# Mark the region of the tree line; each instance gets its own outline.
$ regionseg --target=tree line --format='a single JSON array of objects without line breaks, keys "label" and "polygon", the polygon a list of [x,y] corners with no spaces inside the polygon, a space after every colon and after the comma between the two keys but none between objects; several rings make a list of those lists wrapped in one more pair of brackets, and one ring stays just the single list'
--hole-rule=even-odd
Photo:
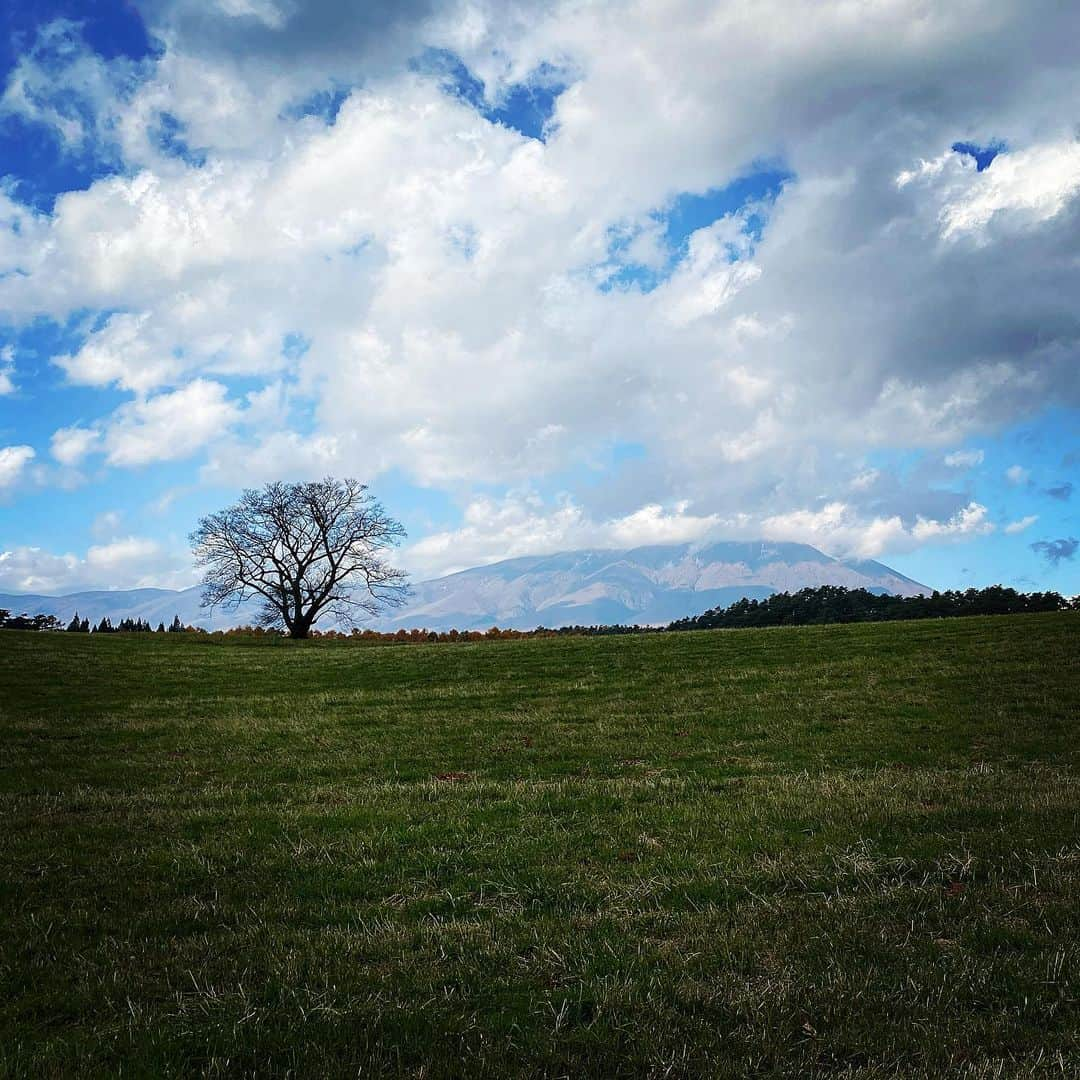
[{"label": "tree line", "polygon": [[52,632],[63,631],[74,633],[136,633],[195,632],[196,628],[184,625],[177,614],[168,628],[160,621],[156,629],[146,619],[125,618],[114,624],[108,616],[103,617],[93,626],[87,618],[81,618],[77,610],[66,626],[57,616],[49,614],[25,614],[14,615],[7,609],[0,608],[0,629]]},{"label": "tree line", "polygon": [[[527,630],[493,627],[486,630],[437,631],[424,628],[383,632],[357,627],[348,632],[310,630],[309,637],[323,640],[379,644],[451,643],[567,636],[603,636],[700,630],[886,621],[1080,610],[1080,596],[1068,599],[1055,592],[1024,593],[998,585],[981,589],[951,590],[909,597],[828,585],[775,594],[763,600],[741,599],[726,607],[714,609],[661,626],[624,625],[577,625]],[[202,628],[184,625],[177,614],[169,626],[160,622],[155,630],[147,620],[126,618],[114,625],[107,616],[94,625],[76,613],[66,627],[55,615],[13,615],[0,608],[0,629],[94,633],[185,633],[221,637],[286,637],[289,632],[283,628],[242,626],[210,634]]]},{"label": "tree line", "polygon": [[711,609],[697,616],[675,621],[668,626],[668,630],[683,630],[903,620],[984,615],[998,615],[1080,609],[1080,597],[1069,600],[1055,592],[1022,593],[999,585],[978,589],[935,591],[929,595],[905,596],[875,593],[863,588],[853,589],[837,586],[824,586],[774,594],[763,600],[741,599],[726,607]]},{"label": "tree line", "polygon": [[[690,630],[883,621],[1080,610],[1080,595],[1070,600],[1055,592],[1022,593],[999,585],[979,589],[953,590],[910,597],[828,585],[791,592],[776,593],[764,600],[740,599],[727,607],[714,609],[661,626],[615,624],[575,625],[527,630],[493,627],[486,630],[436,631],[424,628],[383,632],[355,627],[350,632],[311,630],[310,637],[322,640],[380,644],[452,643],[571,636],[607,636],[675,632]],[[244,626],[217,632],[214,636],[286,637],[283,629]]]}]

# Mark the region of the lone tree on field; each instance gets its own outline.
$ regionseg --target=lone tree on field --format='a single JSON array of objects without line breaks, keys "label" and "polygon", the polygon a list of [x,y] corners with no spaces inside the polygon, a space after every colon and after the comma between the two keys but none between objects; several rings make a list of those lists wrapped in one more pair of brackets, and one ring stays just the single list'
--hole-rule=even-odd
[{"label": "lone tree on field", "polygon": [[405,536],[403,527],[392,519],[359,481],[329,479],[299,484],[272,483],[259,490],[245,490],[237,504],[201,519],[190,538],[198,566],[204,569],[202,607],[235,607],[247,599],[262,597],[261,626],[285,627],[292,638],[307,638],[314,622],[327,613],[349,623],[360,613],[370,615],[405,601],[405,574],[383,560],[383,553]]}]

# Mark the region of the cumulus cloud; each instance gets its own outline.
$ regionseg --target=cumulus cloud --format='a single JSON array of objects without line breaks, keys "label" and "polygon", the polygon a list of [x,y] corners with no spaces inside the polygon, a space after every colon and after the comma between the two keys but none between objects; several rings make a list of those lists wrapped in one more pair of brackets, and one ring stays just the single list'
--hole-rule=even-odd
[{"label": "cumulus cloud", "polygon": [[959,192],[952,191],[941,211],[943,236],[948,237],[965,232],[983,232],[994,218],[1012,215],[1020,226],[1034,226],[1058,215],[1080,189],[1080,141],[1063,141],[1018,152],[999,154],[984,172],[973,174],[969,166],[967,172],[970,182]]},{"label": "cumulus cloud", "polygon": [[100,441],[101,433],[95,429],[73,426],[59,429],[52,436],[50,444],[52,457],[60,464],[66,466],[78,466],[86,456],[96,448]]},{"label": "cumulus cloud", "polygon": [[223,436],[240,415],[238,407],[227,398],[227,388],[220,383],[198,379],[180,389],[121,406],[113,415],[103,436],[107,463],[122,466],[137,466],[187,457],[207,444]]},{"label": "cumulus cloud", "polygon": [[160,546],[157,542],[143,538],[132,536],[89,547],[86,554],[85,563],[88,572],[96,574],[101,573],[104,580],[115,580],[118,574],[130,575],[142,566],[156,564],[161,552]]},{"label": "cumulus cloud", "polygon": [[15,363],[15,351],[13,346],[9,345],[0,349],[0,396],[14,393],[16,388],[13,376]]},{"label": "cumulus cloud", "polygon": [[986,520],[987,508],[973,502],[945,521],[920,517],[906,524],[901,517],[862,516],[853,506],[837,501],[816,510],[805,509],[772,516],[698,514],[685,502],[668,506],[648,505],[626,514],[598,520],[566,495],[553,507],[534,493],[515,493],[503,499],[479,498],[467,504],[460,528],[437,532],[403,549],[402,564],[421,576],[431,576],[518,555],[551,553],[572,548],[631,548],[642,545],[694,542],[712,539],[762,539],[808,543],[838,557],[873,558],[888,552],[910,551],[924,543],[961,541],[989,533],[995,526]]},{"label": "cumulus cloud", "polygon": [[916,541],[951,539],[986,534],[994,531],[995,525],[987,520],[987,508],[975,502],[971,502],[948,521],[943,522],[919,518],[912,527],[911,534]]},{"label": "cumulus cloud", "polygon": [[[334,435],[301,435],[293,431],[279,430],[260,436],[254,445],[227,439],[215,448],[203,472],[204,478],[219,485],[241,486],[280,480],[296,481],[356,470],[355,459],[360,455],[359,440],[355,435],[347,440],[351,454],[345,454],[345,440]],[[371,451],[377,455],[377,446]]]},{"label": "cumulus cloud", "polygon": [[54,362],[65,371],[69,380],[76,385],[105,386],[113,384],[125,389],[143,393],[167,382],[178,373],[179,366],[166,350],[157,348],[147,331],[148,313],[112,315],[98,331],[91,333],[76,354],[56,356]]},{"label": "cumulus cloud", "polygon": [[[51,454],[59,464],[69,467],[79,466],[90,454],[102,453],[109,465],[132,467],[185,458],[207,446],[228,437],[232,427],[245,414],[241,406],[229,399],[227,388],[218,381],[195,379],[176,390],[138,398],[120,406],[94,427],[72,426],[56,430],[51,439]],[[255,400],[255,415],[266,418],[266,403]]]},{"label": "cumulus cloud", "polygon": [[695,515],[685,502],[669,507],[648,505],[628,514],[600,521],[594,520],[570,498],[564,496],[554,508],[533,492],[517,492],[501,500],[485,497],[473,500],[465,508],[461,527],[434,533],[402,550],[402,563],[418,576],[432,576],[515,556],[551,553],[570,548],[631,548],[643,545],[698,541],[718,528],[739,525],[738,521],[724,522],[715,515]]},{"label": "cumulus cloud", "polygon": [[666,544],[687,542],[699,539],[724,524],[718,514],[696,515],[688,513],[689,505],[686,501],[676,504],[670,511],[657,504],[650,504],[608,523],[607,528],[613,541],[620,547],[633,547],[645,544]]},{"label": "cumulus cloud", "polygon": [[768,539],[803,542],[822,547],[831,554],[852,555],[863,558],[869,558],[879,554],[888,547],[894,549],[909,536],[899,515],[874,518],[868,521],[861,520],[846,503],[836,501],[828,504],[819,510],[798,510],[767,517],[762,523],[762,534]]},{"label": "cumulus cloud", "polygon": [[1009,483],[1015,486],[1019,486],[1027,483],[1030,478],[1030,470],[1018,464],[1014,464],[1005,470],[1005,477]]},{"label": "cumulus cloud", "polygon": [[34,547],[19,547],[0,551],[0,591],[35,593],[54,595],[94,588],[131,588],[149,586],[182,588],[195,584],[194,575],[185,557],[169,551],[157,542],[143,537],[129,536],[90,546],[82,557],[72,553],[56,554]]},{"label": "cumulus cloud", "polygon": [[770,539],[801,541],[817,545],[831,554],[871,558],[889,551],[898,552],[909,550],[923,543],[963,539],[992,532],[994,525],[986,520],[987,508],[973,501],[945,521],[918,516],[911,525],[906,525],[900,516],[863,518],[844,502],[831,502],[819,510],[800,510],[765,518],[762,523],[762,534]]},{"label": "cumulus cloud", "polygon": [[[68,140],[111,140],[125,167],[38,214],[4,194],[0,217],[20,224],[0,234],[0,303],[16,320],[85,318],[81,343],[56,361],[71,382],[133,394],[122,408],[53,442],[56,460],[72,464],[99,448],[114,467],[170,460],[210,447],[205,479],[228,483],[320,472],[403,473],[419,483],[463,492],[587,469],[613,445],[635,443],[648,459],[649,486],[612,481],[590,523],[638,519],[640,534],[751,519],[869,554],[978,533],[989,524],[968,506],[940,507],[932,484],[905,492],[861,464],[869,450],[931,450],[953,468],[974,468],[979,451],[949,449],[1048,405],[1079,401],[1076,229],[1080,214],[1080,160],[1065,116],[1080,90],[1080,72],[1059,44],[1080,34],[1080,12],[1040,0],[1033,6],[980,0],[962,9],[897,3],[869,8],[853,21],[847,3],[720,5],[690,1],[622,6],[571,3],[354,5],[148,0],[141,6],[164,51],[139,69],[88,67],[69,27],[65,55],[32,54],[10,87],[12,107],[59,130],[70,121],[36,72],[48,70],[92,88]],[[441,76],[406,62],[429,48],[452,50],[484,81],[483,100],[495,102],[551,64],[565,75],[543,142],[494,122]],[[717,199],[717,219],[669,236],[680,195],[724,188],[756,167],[773,161],[788,181],[746,206]],[[249,424],[224,387],[236,376],[288,387],[312,422],[295,431],[274,395],[249,400]],[[1010,143],[983,172],[950,145],[1001,135]],[[167,154],[153,134],[166,110],[203,162]],[[513,550],[529,542],[497,515],[483,522]],[[329,87],[336,93],[333,117],[304,104]],[[486,556],[468,516],[465,539]]]},{"label": "cumulus cloud", "polygon": [[57,19],[42,27],[27,51],[22,53],[11,72],[0,98],[0,116],[14,116],[24,121],[42,125],[51,131],[68,153],[111,151],[117,117],[123,100],[139,79],[140,65],[122,58],[109,62],[84,47],[78,23],[71,20]]},{"label": "cumulus cloud", "polygon": [[62,589],[79,566],[79,560],[73,555],[56,555],[37,548],[21,547],[10,550],[0,550],[0,588],[14,592],[40,592],[48,594],[57,589]]},{"label": "cumulus cloud", "polygon": [[13,487],[22,477],[27,466],[36,456],[33,448],[27,445],[15,445],[0,448],[0,493]]}]

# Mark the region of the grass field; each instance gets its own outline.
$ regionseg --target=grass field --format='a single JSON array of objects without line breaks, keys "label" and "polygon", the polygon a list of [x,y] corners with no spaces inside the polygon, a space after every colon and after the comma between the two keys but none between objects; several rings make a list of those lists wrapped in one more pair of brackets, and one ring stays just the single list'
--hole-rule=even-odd
[{"label": "grass field", "polygon": [[215,642],[179,635],[126,637],[0,633],[0,1076],[733,1076],[1080,1076],[1080,617],[1078,613],[892,624],[427,646]]}]

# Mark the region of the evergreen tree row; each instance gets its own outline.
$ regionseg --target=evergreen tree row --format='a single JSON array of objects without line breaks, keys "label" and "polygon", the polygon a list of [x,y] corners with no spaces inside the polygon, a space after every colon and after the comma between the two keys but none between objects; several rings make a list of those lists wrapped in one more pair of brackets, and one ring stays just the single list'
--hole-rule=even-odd
[{"label": "evergreen tree row", "polygon": [[52,615],[37,614],[32,616],[26,613],[18,615],[13,615],[6,609],[0,609],[0,629],[43,631],[61,630],[63,626],[59,619]]},{"label": "evergreen tree row", "polygon": [[951,590],[910,597],[826,585],[790,593],[777,593],[763,600],[742,599],[725,608],[712,609],[700,615],[670,623],[669,630],[754,627],[899,620],[1056,611],[1080,607],[1080,600],[1069,601],[1056,592],[1021,593],[999,585],[981,589]]},{"label": "evergreen tree row", "polygon": [[[92,632],[99,633],[149,633],[155,630],[147,620],[126,618],[114,625],[106,615],[97,625],[92,628]],[[87,619],[80,619],[77,611],[71,622],[66,628],[68,632],[91,632],[91,628]],[[156,632],[184,632],[186,629],[177,614],[167,629],[163,622],[159,622]]]},{"label": "evergreen tree row", "polygon": [[[662,626],[611,624],[566,626],[554,629],[541,627],[531,630],[498,629],[436,632],[418,629],[381,633],[368,629],[354,629],[350,635],[336,631],[315,632],[312,637],[373,643],[455,643],[536,637],[625,635],[673,632],[686,630],[881,621],[1080,610],[1080,596],[1070,600],[1055,592],[1022,593],[999,585],[982,589],[954,590],[911,597],[875,593],[865,589],[826,586],[773,595],[764,600],[742,599],[725,608],[718,608]],[[266,633],[249,627],[226,631],[225,635],[246,635]]]},{"label": "evergreen tree row", "polygon": [[[56,616],[40,614],[30,615],[25,613],[14,616],[6,609],[0,609],[0,629],[43,631],[65,630],[72,633],[146,633],[155,632],[154,627],[146,620],[126,618],[114,625],[109,617],[105,616],[93,627],[89,620],[75,613],[66,628]],[[159,622],[156,632],[162,633],[167,632],[179,633],[188,631],[177,614],[167,628],[163,622]]]},{"label": "evergreen tree row", "polygon": [[[616,625],[570,626],[553,629],[518,630],[456,631],[401,630],[391,633],[354,629],[350,635],[337,631],[314,632],[312,637],[367,642],[450,642],[529,637],[620,635],[689,630],[882,621],[1080,610],[1080,596],[1070,600],[1055,592],[1022,593],[999,585],[981,589],[953,590],[911,597],[827,585],[776,594],[762,600],[741,599],[724,608],[718,608],[662,626]],[[106,616],[93,626],[76,612],[66,629],[69,633],[145,633],[156,632],[147,620],[126,618],[115,625]],[[14,615],[0,608],[0,629],[48,631],[65,629],[62,623],[53,615]],[[177,614],[169,626],[159,622],[156,633],[193,632],[195,628],[185,626]],[[225,632],[229,635],[271,635],[277,632],[245,627]]]}]

